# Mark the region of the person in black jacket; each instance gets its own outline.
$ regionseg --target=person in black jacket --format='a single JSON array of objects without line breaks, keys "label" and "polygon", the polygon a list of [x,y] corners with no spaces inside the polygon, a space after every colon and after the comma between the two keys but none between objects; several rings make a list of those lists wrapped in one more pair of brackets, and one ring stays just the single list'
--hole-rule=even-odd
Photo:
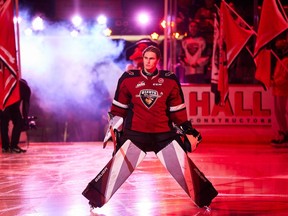
[{"label": "person in black jacket", "polygon": [[[10,152],[15,153],[20,153],[27,151],[22,149],[17,145],[19,144],[20,136],[22,130],[28,123],[28,118],[29,108],[30,102],[31,90],[27,83],[24,79],[19,79],[20,91],[20,100],[17,102],[5,108],[1,113],[1,131],[2,149],[2,153],[6,153]],[[11,139],[9,139],[9,122],[12,121],[13,125],[12,133],[11,135]],[[22,104],[22,111],[21,108],[21,102]]]}]

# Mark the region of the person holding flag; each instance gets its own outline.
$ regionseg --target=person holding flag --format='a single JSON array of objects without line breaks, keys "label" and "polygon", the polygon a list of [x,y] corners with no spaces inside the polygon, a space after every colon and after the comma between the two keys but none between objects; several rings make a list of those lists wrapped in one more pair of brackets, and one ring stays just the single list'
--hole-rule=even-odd
[{"label": "person holding flag", "polygon": [[[22,149],[18,146],[20,138],[20,135],[23,129],[29,127],[28,113],[29,113],[30,102],[31,90],[27,83],[25,79],[20,79],[19,83],[20,87],[20,101],[6,107],[1,113],[1,131],[2,149],[2,153],[23,153],[27,151]],[[9,122],[12,121],[13,125],[12,133],[9,139]]]},{"label": "person holding flag", "polygon": [[[254,51],[254,56],[256,67],[255,77],[263,86],[266,91],[271,87],[274,98],[275,115],[278,126],[278,133],[276,138],[272,139],[271,144],[279,145],[288,141],[287,136],[287,114],[288,78],[288,70],[287,72],[288,64],[287,54],[288,48],[287,42],[288,20],[286,14],[279,0],[264,0],[262,5]],[[277,60],[276,67],[272,75],[271,71],[271,56],[274,56]],[[271,46],[275,41],[276,54]],[[273,25],[271,25],[271,21],[273,21]]]},{"label": "person holding flag", "polygon": [[272,139],[271,144],[277,146],[283,146],[280,144],[288,144],[288,123],[287,119],[288,109],[288,31],[284,33],[284,37],[278,37],[275,42],[275,46],[276,50],[279,55],[279,59],[278,59],[274,70],[273,77],[271,81],[272,93],[274,97],[274,111],[278,127],[278,133],[274,139]]},{"label": "person holding flag", "polygon": [[[0,74],[0,101],[1,123],[2,152],[13,152],[20,153],[24,151],[18,147],[18,146],[22,125],[22,116],[19,108],[21,101],[21,94],[22,96],[22,100],[29,101],[30,97],[30,88],[25,85],[20,79],[20,53],[18,49],[19,56],[17,58],[16,44],[15,27],[13,19],[15,10],[14,7],[14,0],[4,0],[0,2]],[[13,129],[12,133],[11,142],[10,142],[8,134],[8,128],[10,119],[13,123]],[[17,40],[19,43],[19,36]],[[18,12],[16,9],[16,15]],[[22,90],[24,85],[24,90]]]},{"label": "person holding flag", "polygon": [[239,54],[245,47],[249,40],[255,33],[245,21],[237,14],[235,10],[228,5],[224,0],[222,0],[220,7],[217,14],[215,14],[214,25],[214,41],[212,57],[211,86],[211,90],[215,95],[215,104],[219,105],[224,107],[229,95],[229,76],[228,71],[235,60]]}]

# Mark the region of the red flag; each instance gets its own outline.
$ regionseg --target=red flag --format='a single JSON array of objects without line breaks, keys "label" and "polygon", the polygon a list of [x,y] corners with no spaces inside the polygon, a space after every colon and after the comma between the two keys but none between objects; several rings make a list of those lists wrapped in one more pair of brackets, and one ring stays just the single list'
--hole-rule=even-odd
[{"label": "red flag", "polygon": [[219,58],[220,52],[219,48],[220,44],[219,39],[220,41],[220,34],[219,17],[219,13],[218,13],[214,15],[214,27],[213,44],[213,48],[211,64],[211,92],[215,93],[214,94],[214,98],[215,104],[219,104],[220,102],[220,93],[218,89],[219,77]]},{"label": "red flag", "polygon": [[218,25],[218,21],[216,17],[215,16],[214,25],[214,43],[213,50],[212,63],[211,84],[211,90],[214,94],[215,98],[215,104],[223,106],[228,96],[228,78],[227,57],[226,46],[224,36],[223,21],[223,14],[220,9],[220,22]]},{"label": "red flag", "polygon": [[222,14],[223,20],[223,36],[226,44],[227,56],[227,67],[229,68],[234,59],[235,59],[247,43],[251,36],[254,35],[254,31],[245,28],[241,26],[239,22],[235,19],[232,16],[230,8],[225,1],[222,1],[220,9],[220,13]]},{"label": "red flag", "polygon": [[283,32],[287,29],[288,29],[288,24],[281,13],[276,2],[278,0],[264,0],[262,6],[259,24],[258,29],[258,33],[255,45],[254,52],[254,56],[256,56],[260,50],[262,48],[266,45],[277,36]]},{"label": "red flag", "polygon": [[14,6],[12,0],[5,0],[7,1],[2,1],[2,5],[0,2],[0,63],[0,108],[2,111],[6,107],[16,102],[20,99],[19,87],[17,82],[19,78],[17,62],[16,51],[16,46],[14,25],[13,21],[14,13]]},{"label": "red flag", "polygon": [[[214,15],[214,31],[213,50],[212,55],[211,70],[212,68],[211,75],[211,90],[214,94],[215,99],[214,100],[216,105],[224,105],[226,99],[228,95],[228,71],[226,57],[226,50],[224,42],[223,31],[223,19],[222,14],[220,14],[218,9],[218,13]],[[220,15],[220,24],[218,21],[219,19],[219,15]]]},{"label": "red flag", "polygon": [[258,80],[262,83],[265,90],[267,90],[270,86],[271,79],[270,77],[271,59],[271,51],[266,49],[262,49],[264,50],[261,50],[255,59],[256,68],[255,77]]},{"label": "red flag", "polygon": [[[250,37],[255,34],[245,22],[229,7],[225,1],[222,1],[220,8],[220,20],[219,31],[217,25],[217,21],[215,18],[214,27],[214,41],[212,61],[211,86],[211,90],[215,95],[215,103],[223,106],[228,96],[229,89],[228,76],[228,69],[237,56],[247,43]],[[232,13],[237,16],[237,19],[232,18]],[[241,24],[245,24],[249,29],[245,28]],[[241,23],[238,20],[241,20]],[[219,62],[216,61],[219,60]]]},{"label": "red flag", "polygon": [[228,76],[227,57],[227,52],[224,35],[224,24],[223,26],[224,18],[223,13],[221,13],[221,8],[223,4],[223,2],[221,3],[220,12],[220,25],[219,44],[219,65],[218,86],[218,90],[220,93],[220,104],[218,105],[224,106],[226,100],[228,96],[229,89],[228,84]]},{"label": "red flag", "polygon": [[[270,57],[271,55],[266,52],[272,52],[265,49],[265,46],[283,32],[288,29],[288,24],[284,17],[281,13],[278,7],[276,0],[264,0],[262,6],[259,24],[257,37],[254,52],[256,67],[255,78],[261,82],[264,86],[265,90],[270,87],[270,72],[271,74],[270,67]],[[282,5],[278,2],[280,7]],[[263,67],[266,65],[268,67]]]}]

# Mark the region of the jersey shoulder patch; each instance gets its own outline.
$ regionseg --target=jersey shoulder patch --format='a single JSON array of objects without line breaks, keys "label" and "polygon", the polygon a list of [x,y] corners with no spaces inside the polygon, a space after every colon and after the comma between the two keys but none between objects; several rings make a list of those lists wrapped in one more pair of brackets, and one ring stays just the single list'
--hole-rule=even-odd
[{"label": "jersey shoulder patch", "polygon": [[119,82],[122,82],[127,79],[140,76],[140,70],[128,70],[130,71],[125,71],[119,79]]},{"label": "jersey shoulder patch", "polygon": [[129,70],[124,73],[126,77],[133,77],[141,75],[140,74],[140,70]]},{"label": "jersey shoulder patch", "polygon": [[160,70],[160,77],[165,78],[172,79],[173,80],[177,80],[177,78],[175,74],[175,73],[172,72],[167,70]]}]

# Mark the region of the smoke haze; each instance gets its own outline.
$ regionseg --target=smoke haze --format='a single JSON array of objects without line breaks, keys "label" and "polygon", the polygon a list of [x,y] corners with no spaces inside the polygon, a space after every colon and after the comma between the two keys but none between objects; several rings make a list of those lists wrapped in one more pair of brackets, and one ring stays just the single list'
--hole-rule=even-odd
[{"label": "smoke haze", "polygon": [[121,60],[121,54],[124,48],[124,41],[112,41],[110,38],[103,35],[101,26],[95,26],[92,28],[80,31],[77,37],[71,36],[69,27],[58,23],[46,25],[43,31],[34,33],[30,35],[23,34],[27,27],[22,23],[20,26],[20,38],[21,70],[22,78],[27,80],[31,88],[33,96],[37,98],[39,107],[45,112],[52,113],[55,118],[63,119],[67,119],[68,115],[81,116],[88,119],[98,118],[102,111],[107,112],[114,94],[118,79],[121,75],[127,63],[125,59]]}]

